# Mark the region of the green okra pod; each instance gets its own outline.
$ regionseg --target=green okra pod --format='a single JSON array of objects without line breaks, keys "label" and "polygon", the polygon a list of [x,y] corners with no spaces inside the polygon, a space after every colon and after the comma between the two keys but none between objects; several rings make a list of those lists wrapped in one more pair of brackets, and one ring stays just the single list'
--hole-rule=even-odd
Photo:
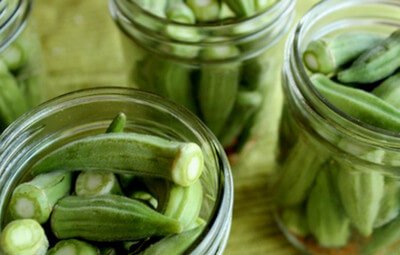
[{"label": "green okra pod", "polygon": [[352,66],[338,73],[337,79],[344,83],[350,83],[354,82],[359,83],[372,83],[384,79],[396,71],[400,66],[400,29],[398,29],[387,38],[376,46],[360,55],[353,63]]},{"label": "green okra pod", "polygon": [[21,219],[10,222],[2,231],[0,235],[0,254],[9,255],[45,255],[47,251],[49,244],[48,240],[42,227],[37,221],[30,219]]},{"label": "green okra pod", "polygon": [[361,32],[347,32],[331,38],[320,38],[309,43],[303,55],[303,61],[309,70],[316,72],[327,74],[334,73],[342,66],[355,59],[365,51],[370,49],[384,40],[380,35],[371,33]]},{"label": "green okra pod", "polygon": [[252,116],[261,108],[262,100],[262,95],[257,91],[239,91],[232,111],[226,122],[223,132],[221,132],[218,138],[222,145],[225,147],[232,145],[241,133],[243,130],[245,125]]},{"label": "green okra pod", "polygon": [[[230,62],[228,63],[209,64],[201,67],[199,84],[198,85],[198,98],[200,107],[201,115],[206,125],[218,136],[222,132],[228,118],[234,106],[239,85],[240,71],[240,63],[236,62]],[[236,56],[240,53],[236,47],[226,46],[219,46],[205,49],[201,53],[202,57],[212,60],[222,59]]]},{"label": "green okra pod", "polygon": [[307,203],[307,217],[309,229],[310,231],[321,246],[331,248],[342,247],[346,244],[350,236],[350,222],[343,210],[334,184],[332,181],[336,165],[331,162],[328,162],[323,165],[317,177],[315,184],[310,193]]},{"label": "green okra pod", "polygon": [[384,185],[384,194],[382,198],[379,206],[379,210],[374,223],[373,227],[376,228],[380,227],[388,223],[398,217],[400,212],[400,181],[386,177]]},{"label": "green okra pod", "polygon": [[17,83],[16,79],[10,74],[0,74],[0,120],[6,124],[4,125],[8,125],[26,111],[28,110],[28,106],[25,99],[23,94]]},{"label": "green okra pod", "polygon": [[69,194],[71,187],[71,180],[72,176],[71,172],[57,171],[56,172],[41,174],[32,179],[31,181],[19,184],[14,190],[11,197],[8,209],[12,218],[17,219],[27,218],[36,220],[40,223],[46,222],[49,218],[53,208],[57,201],[63,197]]},{"label": "green okra pod", "polygon": [[[395,251],[398,251],[398,242],[400,239],[400,217],[397,217],[392,221],[382,227],[375,229],[368,243],[361,248],[361,254],[365,255],[386,254],[396,254]],[[389,247],[393,245],[394,246],[391,250]],[[385,250],[388,249],[390,250]]]},{"label": "green okra pod", "polygon": [[186,251],[190,246],[200,235],[204,229],[205,224],[201,224],[201,225],[186,231],[179,234],[174,235],[166,237],[155,243],[151,245],[144,251],[138,254],[141,255],[178,255],[185,254]]},{"label": "green okra pod", "polygon": [[165,9],[167,5],[168,1],[169,0],[135,0],[132,2],[134,2],[138,5],[143,9],[153,14],[161,17],[165,17]]},{"label": "green okra pod", "polygon": [[[158,208],[158,202],[156,198],[151,194],[148,192],[139,190],[132,193],[129,197],[133,199],[139,200],[153,208],[156,209]],[[167,216],[169,216],[168,214]]]},{"label": "green okra pod", "polygon": [[203,190],[200,181],[198,181],[188,187],[183,187],[176,185],[171,185],[171,186],[168,192],[168,199],[164,202],[162,213],[167,216],[176,219],[180,221],[184,230],[188,230],[193,223],[195,222],[199,215],[203,200]]},{"label": "green okra pod", "polygon": [[236,17],[236,15],[225,2],[223,2],[221,3],[220,12],[218,18],[220,20],[231,19]]},{"label": "green okra pod", "polygon": [[104,196],[84,197],[71,196],[61,199],[56,205],[51,216],[51,228],[56,237],[61,239],[72,238],[81,238],[85,240],[105,242],[117,241],[136,240],[153,236],[163,236],[182,232],[182,226],[179,221],[165,216],[157,212],[141,202],[123,196],[113,195],[102,195]]},{"label": "green okra pod", "polygon": [[194,13],[191,8],[188,7],[184,1],[185,0],[169,0],[167,4],[166,11],[166,17],[171,20],[184,23],[187,24],[193,24],[196,22],[196,18]]},{"label": "green okra pod", "polygon": [[249,60],[243,63],[242,83],[246,89],[252,90],[263,91],[265,87],[268,83],[267,79],[271,74],[270,70],[271,66],[268,60],[258,58],[256,59]]},{"label": "green okra pod", "polygon": [[[282,172],[279,180],[277,184],[277,203],[286,206],[292,206],[300,204],[306,199],[320,170],[321,166],[325,159],[325,157],[318,152],[311,149],[312,145],[305,141],[299,139],[290,152],[282,167]],[[302,166],[303,170],[299,170],[300,165]]]},{"label": "green okra pod", "polygon": [[118,113],[114,118],[108,127],[106,131],[106,133],[118,133],[123,132],[124,129],[126,124],[126,115],[123,113]]},{"label": "green okra pod", "polygon": [[256,11],[255,1],[251,0],[223,0],[235,13],[238,17],[248,17],[253,15]]},{"label": "green okra pod", "polygon": [[397,72],[397,73],[391,76],[384,81],[373,90],[372,93],[386,102],[390,104],[396,108],[396,109],[400,110],[400,72]]},{"label": "green okra pod", "polygon": [[50,153],[41,159],[32,167],[31,172],[34,175],[45,172],[49,172],[58,169],[74,171],[79,170],[106,170],[117,173],[123,173],[156,177],[161,177],[172,181],[181,186],[188,186],[195,182],[201,174],[204,166],[204,160],[201,148],[196,143],[172,141],[155,136],[136,133],[107,133],[86,137],[67,144]]},{"label": "green okra pod", "polygon": [[377,217],[382,199],[384,195],[384,178],[380,173],[374,172],[364,172],[360,169],[354,166],[348,166],[341,163],[339,172],[337,176],[337,184],[343,207],[351,222],[361,235],[368,236],[372,233],[374,223]]},{"label": "green okra pod", "polygon": [[376,96],[368,92],[359,89],[348,87],[332,81],[327,77],[321,74],[315,74],[310,77],[311,80],[318,90],[329,102],[340,110],[352,117],[367,124],[380,128],[396,132],[400,132],[400,111]]},{"label": "green okra pod", "polygon": [[66,239],[68,240],[63,240],[59,241],[56,245],[47,252],[47,255],[99,255],[99,251],[98,248],[86,242],[75,239]]},{"label": "green okra pod", "polygon": [[200,22],[209,22],[218,20],[221,5],[219,0],[186,0],[186,4],[190,7],[195,15],[197,21]]},{"label": "green okra pod", "polygon": [[268,8],[269,8],[275,4],[278,0],[254,0],[254,3],[256,11],[259,12],[267,9]]},{"label": "green okra pod", "polygon": [[306,213],[305,209],[301,206],[297,206],[299,207],[287,208],[283,209],[281,216],[281,220],[287,229],[292,233],[299,236],[303,237],[307,236],[310,232],[308,225]]}]

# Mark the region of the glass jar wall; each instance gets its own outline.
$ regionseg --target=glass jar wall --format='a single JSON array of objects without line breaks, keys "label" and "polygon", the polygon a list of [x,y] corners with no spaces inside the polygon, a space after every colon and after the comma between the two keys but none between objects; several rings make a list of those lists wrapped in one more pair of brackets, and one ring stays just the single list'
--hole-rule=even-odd
[{"label": "glass jar wall", "polygon": [[[264,107],[280,109],[280,105],[269,96],[278,88],[282,54],[278,49],[278,44],[289,29],[292,20],[295,1],[289,0],[278,1],[269,8],[246,18],[229,18],[213,22],[188,24],[167,19],[163,13],[156,15],[141,8],[135,1],[119,0],[111,0],[110,11],[116,23],[121,30],[126,59],[130,69],[131,82],[140,89],[157,93],[183,105],[200,117],[229,152],[237,152],[251,137],[251,130],[258,121],[257,114]],[[265,119],[269,116],[261,116]],[[268,103],[266,98],[271,99]]]},{"label": "glass jar wall", "polygon": [[307,13],[297,27],[286,47],[286,59],[283,72],[284,94],[285,103],[280,128],[280,148],[279,163],[281,168],[276,186],[276,213],[279,225],[290,241],[298,248],[312,254],[395,254],[400,248],[399,244],[400,208],[399,198],[400,176],[400,133],[372,126],[347,114],[325,98],[323,94],[316,89],[303,62],[303,53],[310,42],[318,38],[331,36],[349,32],[368,32],[388,37],[392,32],[400,28],[400,3],[396,0],[373,0],[369,1],[355,0],[330,0],[321,2]]},{"label": "glass jar wall", "polygon": [[23,113],[44,100],[44,76],[45,72],[41,52],[41,47],[38,36],[35,32],[30,17],[32,2],[31,0],[5,0],[0,3],[1,16],[0,17],[0,78],[0,130],[2,130]]},{"label": "glass jar wall", "polygon": [[100,88],[71,93],[46,103],[20,118],[5,131],[0,138],[0,210],[1,228],[4,228],[5,221],[7,214],[7,205],[13,190],[17,184],[26,179],[30,178],[30,168],[40,158],[63,145],[84,137],[104,133],[112,118],[119,112],[124,112],[127,118],[125,132],[135,132],[159,136],[168,139],[182,141],[190,141],[198,144],[203,151],[205,162],[205,168],[200,178],[203,189],[203,202],[200,213],[200,217],[206,220],[206,226],[200,237],[195,240],[187,254],[222,254],[229,234],[232,217],[233,187],[229,164],[222,148],[210,131],[188,111],[157,96],[131,89],[113,88]]}]

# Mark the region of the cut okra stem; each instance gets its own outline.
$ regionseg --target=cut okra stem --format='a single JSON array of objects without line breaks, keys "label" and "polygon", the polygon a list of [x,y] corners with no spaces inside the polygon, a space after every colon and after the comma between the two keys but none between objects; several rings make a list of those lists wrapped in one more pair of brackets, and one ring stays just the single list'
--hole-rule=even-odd
[{"label": "cut okra stem", "polygon": [[359,32],[347,32],[331,38],[322,38],[309,43],[303,55],[303,63],[313,72],[328,74],[335,72],[343,65],[353,60],[363,53],[366,50],[370,49],[383,41],[383,38],[379,35],[371,33]]},{"label": "cut okra stem", "polygon": [[47,251],[49,244],[48,240],[42,227],[37,221],[30,219],[21,219],[10,222],[2,231],[0,238],[0,254],[9,255],[45,255]]},{"label": "cut okra stem", "polygon": [[118,241],[135,240],[152,236],[163,236],[182,232],[182,226],[179,221],[165,216],[157,212],[146,205],[139,201],[122,196],[114,195],[102,195],[104,196],[84,197],[70,196],[59,200],[55,207],[51,216],[51,228],[56,237],[60,239],[73,238],[81,238],[85,240],[104,242]]},{"label": "cut okra stem", "polygon": [[110,194],[122,194],[120,186],[116,177],[114,173],[102,171],[91,171],[87,172],[81,172],[78,176],[76,180],[75,189],[75,193],[79,196],[96,196]]},{"label": "cut okra stem", "polygon": [[106,133],[92,136],[80,139],[65,145],[49,154],[40,160],[32,167],[31,172],[34,175],[45,172],[49,172],[58,169],[74,171],[79,170],[108,170],[112,172],[131,174],[153,177],[161,177],[172,181],[181,186],[188,186],[194,183],[198,179],[202,172],[204,165],[204,160],[201,148],[196,143],[171,141],[159,137],[136,133]]},{"label": "cut okra stem", "polygon": [[36,220],[40,223],[44,223],[48,220],[54,206],[59,199],[69,194],[71,187],[71,172],[57,171],[50,173],[40,174],[30,181],[19,185],[15,189],[12,194],[9,205],[9,211],[12,218],[15,219],[27,218]]},{"label": "cut okra stem", "polygon": [[47,255],[99,255],[99,251],[98,248],[86,242],[75,239],[66,239],[68,240],[63,240],[59,241],[56,245],[47,252]]}]

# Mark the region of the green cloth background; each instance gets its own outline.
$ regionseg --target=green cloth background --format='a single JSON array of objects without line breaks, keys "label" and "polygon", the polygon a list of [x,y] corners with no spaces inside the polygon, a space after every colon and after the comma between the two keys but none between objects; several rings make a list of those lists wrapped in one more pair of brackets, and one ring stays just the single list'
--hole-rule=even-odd
[{"label": "green cloth background", "polygon": [[[96,86],[124,86],[127,82],[127,71],[125,66],[117,28],[114,24],[108,12],[108,2],[104,0],[36,0],[34,8],[34,21],[41,38],[45,62],[48,72],[47,86],[48,98],[54,97],[73,90]],[[279,88],[268,95],[268,99],[273,99],[274,107],[266,107],[262,114],[262,118],[256,132],[257,137],[256,142],[250,143],[239,157],[233,168],[235,187],[235,193],[232,228],[225,254],[244,254],[248,255],[255,254],[298,254],[291,246],[282,235],[275,223],[271,211],[271,195],[274,189],[270,188],[274,169],[274,157],[277,134],[277,127],[282,96]],[[297,20],[317,0],[298,0],[297,9]]]}]

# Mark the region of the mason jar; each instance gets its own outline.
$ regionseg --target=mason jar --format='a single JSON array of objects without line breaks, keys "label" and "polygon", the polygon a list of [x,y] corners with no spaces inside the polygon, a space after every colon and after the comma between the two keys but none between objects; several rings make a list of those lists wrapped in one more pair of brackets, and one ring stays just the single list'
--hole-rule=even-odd
[{"label": "mason jar", "polygon": [[44,67],[41,52],[41,47],[38,35],[35,33],[31,18],[32,0],[4,0],[0,2],[0,9],[1,13],[0,20],[0,98],[0,131],[2,130],[14,120],[23,113],[34,106],[38,105],[44,98],[45,89],[44,86]]},{"label": "mason jar", "polygon": [[[279,44],[290,27],[294,11],[295,0],[279,0],[271,7],[247,18],[229,19],[206,23],[189,24],[172,21],[153,14],[140,7],[135,1],[125,0],[110,0],[110,11],[115,22],[122,33],[122,42],[132,84],[141,89],[157,93],[183,105],[196,114],[214,133],[227,151],[231,153],[237,152],[250,140],[258,140],[254,136],[253,128],[260,120],[257,115],[262,108],[280,109],[280,101],[273,96],[279,85],[279,76],[283,50],[279,50]],[[269,118],[267,114],[261,118],[270,125]]]},{"label": "mason jar", "polygon": [[200,217],[206,220],[206,225],[203,232],[190,248],[187,254],[222,254],[229,235],[232,217],[233,193],[233,187],[230,169],[224,150],[208,129],[191,113],[181,107],[152,94],[126,88],[97,88],[70,93],[45,103],[24,115],[7,128],[0,138],[0,210],[1,228],[4,228],[7,205],[13,189],[22,181],[29,178],[30,167],[41,157],[65,144],[81,138],[105,132],[111,120],[118,112],[124,112],[127,118],[125,130],[154,135],[165,138],[181,141],[189,141],[197,143],[203,151],[205,160],[205,168],[201,176],[204,197]]},{"label": "mason jar", "polygon": [[276,216],[280,227],[293,245],[310,254],[397,254],[400,249],[400,134],[370,125],[345,113],[325,99],[313,85],[303,61],[302,56],[308,44],[315,39],[351,31],[357,31],[375,33],[387,37],[394,31],[400,28],[400,2],[396,0],[327,0],[315,5],[301,20],[286,46],[285,61],[283,72],[284,106],[280,129],[280,154],[278,158],[280,169],[275,187],[276,193]]}]

